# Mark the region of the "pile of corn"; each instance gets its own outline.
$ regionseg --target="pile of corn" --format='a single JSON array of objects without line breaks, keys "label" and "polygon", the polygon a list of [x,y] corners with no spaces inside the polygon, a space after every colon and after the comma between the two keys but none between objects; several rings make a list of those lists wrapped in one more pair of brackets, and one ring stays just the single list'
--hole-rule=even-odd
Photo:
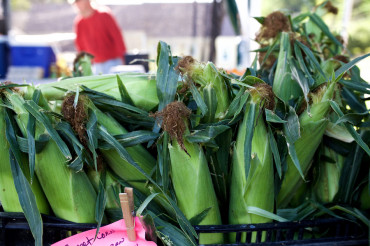
[{"label": "pile of corn", "polygon": [[[42,245],[42,222],[40,214],[48,214],[79,223],[107,223],[122,218],[118,194],[126,185],[134,188],[137,211],[154,231],[163,245],[196,245],[197,237],[192,225],[248,224],[316,218],[322,216],[337,216],[369,224],[370,192],[369,176],[370,136],[369,113],[365,103],[370,90],[369,84],[361,78],[359,69],[354,65],[368,55],[350,61],[343,45],[319,17],[328,12],[324,4],[316,8],[314,12],[291,18],[277,11],[259,20],[263,25],[256,39],[261,45],[254,63],[242,77],[227,73],[210,62],[204,64],[189,57],[172,57],[169,46],[163,42],[158,43],[157,74],[130,74],[91,76],[88,59],[82,55],[81,65],[76,64],[75,77],[37,87],[13,85],[10,81],[1,85],[0,127],[1,135],[0,201],[5,212],[24,212],[37,245]],[[235,241],[235,236],[201,234],[198,242],[202,244],[219,244]]]}]

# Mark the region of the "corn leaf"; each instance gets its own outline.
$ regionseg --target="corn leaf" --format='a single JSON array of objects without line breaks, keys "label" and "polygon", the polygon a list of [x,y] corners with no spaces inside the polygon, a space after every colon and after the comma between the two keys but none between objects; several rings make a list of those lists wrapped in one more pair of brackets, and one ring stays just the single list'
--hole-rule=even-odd
[{"label": "corn leaf", "polygon": [[148,205],[159,193],[154,193],[150,195],[149,195],[140,206],[137,210],[136,212],[136,216],[141,216],[144,210],[145,209],[146,209]]},{"label": "corn leaf", "polygon": [[303,58],[302,52],[301,51],[297,44],[298,43],[294,43],[294,49],[296,58],[298,61],[300,67],[303,72],[304,70],[304,75],[307,76],[308,82],[309,87],[313,86],[315,81],[314,80],[311,75],[311,74],[308,69]]},{"label": "corn leaf", "polygon": [[[291,72],[292,76],[298,83],[301,88],[306,102],[308,102],[309,102],[308,95],[309,91],[310,92],[308,79],[306,78],[304,73],[299,69],[297,64],[295,60],[293,59],[291,59],[290,64]],[[309,104],[307,103],[307,109],[309,112]]]},{"label": "corn leaf", "polygon": [[370,94],[370,84],[356,81],[354,80],[346,80],[342,79],[338,81],[349,89],[353,90],[366,94]]},{"label": "corn leaf", "polygon": [[344,99],[350,107],[352,109],[355,111],[360,113],[365,112],[367,111],[367,107],[364,101],[358,97],[355,93],[351,92],[349,89],[345,88],[343,88],[342,91],[342,95]]},{"label": "corn leaf", "polygon": [[158,144],[157,147],[158,159],[157,157],[158,162],[158,166],[160,171],[162,181],[163,191],[166,192],[168,191],[170,182],[169,174],[170,172],[170,159],[169,152],[167,146],[168,146],[169,136],[167,132],[164,132],[163,138],[162,139],[162,143]]},{"label": "corn leaf", "polygon": [[79,97],[79,86],[78,88],[77,86],[75,95],[74,100],[73,107],[76,109],[78,103]]},{"label": "corn leaf", "polygon": [[174,63],[175,59],[172,58],[170,48],[165,42],[161,41],[158,43],[157,52],[158,53],[157,60],[157,93],[159,100],[159,109],[157,110],[162,110],[167,104],[173,101],[176,92],[178,79],[178,75],[174,68],[176,63]]},{"label": "corn leaf", "polygon": [[96,239],[101,225],[104,217],[104,211],[106,206],[107,200],[107,192],[105,191],[106,179],[106,172],[103,172],[100,177],[99,184],[98,194],[97,196],[95,210],[95,219],[97,223],[97,228],[94,240]]},{"label": "corn leaf", "polygon": [[27,180],[22,171],[18,163],[11,150],[9,150],[9,156],[11,164],[11,169],[14,182],[18,195],[20,204],[21,204],[24,214],[28,222],[31,231],[35,240],[35,246],[41,246],[43,245],[42,241],[43,227],[42,219],[36,204],[36,199]]},{"label": "corn leaf", "polygon": [[256,108],[256,104],[252,102],[251,101],[249,111],[247,116],[247,120],[245,121],[245,125],[241,125],[240,127],[243,127],[247,129],[245,138],[244,143],[244,154],[245,170],[246,180],[250,180],[248,178],[251,166],[252,145],[252,142],[255,124]]},{"label": "corn leaf", "polygon": [[249,206],[246,208],[246,212],[249,213],[257,215],[274,220],[281,222],[287,222],[288,220],[280,216],[265,210],[257,207]]},{"label": "corn leaf", "polygon": [[369,116],[369,112],[366,112],[362,113],[349,113],[338,118],[334,125],[335,125],[343,123],[347,123],[347,122],[353,125],[357,125],[361,123],[361,121],[366,117],[364,116]]},{"label": "corn leaf", "polygon": [[295,43],[296,44],[300,47],[309,58],[310,60],[314,65],[318,72],[327,80],[329,79],[322,69],[319,63],[314,55],[310,49],[306,46],[300,42],[296,40]]},{"label": "corn leaf", "polygon": [[36,119],[38,121],[44,126],[50,135],[51,137],[56,143],[65,157],[69,160],[72,159],[71,153],[70,152],[67,146],[53,127],[51,121],[45,115],[41,113],[42,110],[35,102],[31,101],[26,101],[24,104],[25,109],[33,115]]},{"label": "corn leaf", "polygon": [[[368,155],[370,155],[370,150],[367,144],[363,141],[361,137],[356,131],[353,127],[353,126],[348,123],[343,123],[346,128],[355,140],[359,146],[365,150]],[[330,101],[330,104],[332,108],[337,114],[339,117],[343,117],[344,115],[342,111],[340,109],[338,104],[334,101]]]},{"label": "corn leaf", "polygon": [[285,120],[283,120],[277,115],[272,111],[268,109],[265,109],[265,117],[267,122],[278,123],[287,123],[287,121]]},{"label": "corn leaf", "polygon": [[203,120],[206,122],[214,122],[218,103],[217,102],[217,97],[215,89],[210,85],[208,85],[203,88],[203,95],[204,101],[208,109],[206,114],[204,115]]},{"label": "corn leaf", "polygon": [[365,225],[369,225],[370,223],[370,221],[362,212],[355,208],[351,208],[347,207],[348,208],[339,205],[335,205],[335,206],[330,207],[330,210],[339,210],[349,214],[361,220]]},{"label": "corn leaf", "polygon": [[[40,153],[43,149],[49,140],[50,139],[49,135],[45,134],[41,134],[38,140],[35,140],[35,149],[36,153]],[[29,151],[28,139],[21,137],[17,136],[17,140],[20,150],[24,153],[28,153]]]},{"label": "corn leaf", "polygon": [[148,213],[154,220],[154,222],[158,231],[159,231],[158,236],[165,244],[170,245],[194,246],[199,245],[194,241],[190,240],[181,230],[172,224],[165,221],[155,214],[149,211]]},{"label": "corn leaf", "polygon": [[253,17],[254,19],[258,21],[261,25],[263,25],[265,18],[266,17]]},{"label": "corn leaf", "polygon": [[[35,135],[36,123],[36,119],[30,113],[27,125],[27,133],[28,149],[28,153],[29,165],[31,182],[31,184],[33,179],[35,166],[36,150]],[[39,90],[35,90],[33,94],[32,99],[35,103],[38,103],[40,97],[41,91]]]},{"label": "corn leaf", "polygon": [[259,65],[263,66],[263,65],[266,61],[273,51],[278,50],[278,46],[279,46],[278,42],[279,38],[276,38],[273,43],[274,44],[270,45],[267,51],[261,64]]},{"label": "corn leaf", "polygon": [[197,89],[193,83],[190,83],[190,91],[192,94],[193,98],[195,101],[197,105],[200,109],[202,114],[202,116],[206,115],[208,111],[208,108],[205,102]]},{"label": "corn leaf", "polygon": [[[175,71],[175,67],[177,63],[177,59],[173,58],[171,54],[170,48],[164,41],[159,41],[157,48],[157,77],[156,79],[157,93],[159,101],[158,111],[162,110],[166,105],[174,100],[177,88],[177,85],[179,74]],[[161,122],[156,122],[153,129],[153,133],[158,133],[161,127]],[[153,141],[147,143],[149,148],[153,143]]]},{"label": "corn leaf", "polygon": [[341,47],[343,47],[343,46],[335,37],[331,32],[328,27],[319,16],[315,13],[309,15],[311,21],[313,21],[321,30],[324,34],[328,37],[337,45]]},{"label": "corn leaf", "polygon": [[19,87],[26,87],[30,85],[28,84],[7,84],[3,85],[0,85],[0,89],[7,89]]},{"label": "corn leaf", "polygon": [[[91,89],[84,85],[80,85],[80,86],[83,90],[84,94],[86,94],[90,97],[91,96],[95,96],[94,98],[98,99],[105,98],[115,100],[115,98],[114,97],[104,93],[94,90]],[[63,89],[62,87],[61,89]]]},{"label": "corn leaf", "polygon": [[143,130],[139,130],[137,131],[133,131],[125,134],[115,135],[114,136],[117,141],[125,147],[129,147],[144,143],[150,141],[155,140],[161,135],[158,133],[154,133],[150,131]]},{"label": "corn leaf", "polygon": [[287,143],[289,154],[294,164],[297,169],[303,180],[305,180],[304,174],[303,174],[299,160],[295,149],[294,143],[290,142],[287,138]]},{"label": "corn leaf", "polygon": [[277,145],[277,144],[270,126],[268,126],[268,134],[270,145],[270,146],[273,156],[275,163],[276,169],[278,173],[280,180],[282,177],[282,168],[279,151]]},{"label": "corn leaf", "polygon": [[122,102],[130,105],[134,105],[134,103],[131,98],[127,90],[122,81],[120,76],[116,75],[119,91],[121,96],[121,100]]},{"label": "corn leaf", "polygon": [[193,225],[199,225],[208,214],[209,212],[212,208],[213,207],[208,207],[210,208],[207,208],[198,214],[189,219],[190,223]]},{"label": "corn leaf", "polygon": [[[240,90],[241,94],[239,99],[233,100],[230,105],[226,116],[225,118],[234,117],[230,120],[229,124],[236,122],[236,120],[241,113],[249,97],[249,93],[243,90]],[[238,94],[239,96],[239,93]]]},{"label": "corn leaf", "polygon": [[350,62],[343,65],[335,72],[335,77],[337,78],[344,73],[345,73],[350,69],[357,63],[362,60],[368,57],[369,55],[370,57],[370,53],[365,55],[364,55],[356,58],[351,61]]},{"label": "corn leaf", "polygon": [[86,125],[86,131],[88,138],[88,147],[91,152],[93,155],[93,160],[95,169],[97,172],[97,155],[96,150],[98,147],[98,137],[97,122],[97,118],[94,112],[91,110],[89,113],[89,120]]},{"label": "corn leaf", "polygon": [[231,102],[225,116],[225,118],[229,118],[233,116],[235,113],[240,103],[241,98],[244,93],[244,91],[243,90],[239,90],[237,94],[236,94],[234,98]]},{"label": "corn leaf", "polygon": [[291,143],[295,143],[300,137],[300,128],[299,119],[294,109],[290,105],[289,107],[289,111],[288,115],[286,119],[287,121],[283,126],[284,130],[284,134],[287,139],[288,142]]},{"label": "corn leaf", "polygon": [[192,143],[206,143],[210,142],[215,139],[218,135],[224,132],[229,129],[230,129],[230,127],[223,125],[220,125],[216,126],[209,126],[206,128],[202,130],[192,132],[190,135],[186,135],[186,140]]},{"label": "corn leaf", "polygon": [[22,165],[21,158],[21,153],[17,143],[14,127],[13,127],[15,123],[11,121],[9,114],[6,109],[5,119],[6,125],[6,137],[10,145],[9,153],[9,157],[11,166],[11,170],[15,186],[21,206],[29,225],[35,241],[35,246],[42,246],[42,242],[43,226],[42,219],[36,204],[36,199],[31,189],[31,187],[27,179],[24,175],[20,167]]},{"label": "corn leaf", "polygon": [[243,76],[240,80],[241,84],[236,82],[235,80],[233,83],[241,85],[245,87],[252,88],[253,88],[254,85],[260,83],[266,83],[263,80],[255,76],[250,75],[246,76]]},{"label": "corn leaf", "polygon": [[13,154],[18,164],[23,166],[24,164],[21,157],[21,151],[18,145],[17,139],[16,136],[16,126],[17,126],[14,120],[13,116],[7,108],[5,111],[5,124],[6,128],[5,132],[6,138],[9,144]]},{"label": "corn leaf", "polygon": [[353,148],[349,148],[349,155],[346,157],[339,183],[339,189],[336,196],[334,200],[341,203],[345,203],[349,204],[351,202],[352,194],[354,190],[355,186],[355,182],[358,176],[360,170],[362,159],[365,153],[359,145],[355,145],[351,147]]},{"label": "corn leaf", "polygon": [[122,102],[115,99],[104,98],[100,98],[100,99],[91,100],[95,103],[103,104],[104,105],[110,107],[114,107],[117,109],[121,109],[126,110],[130,112],[136,113],[143,116],[148,116],[148,112],[147,112],[136,107]]},{"label": "corn leaf", "polygon": [[82,170],[83,168],[84,163],[82,158],[79,156],[77,156],[68,166],[68,168],[76,172],[78,172]]},{"label": "corn leaf", "polygon": [[65,134],[65,136],[72,141],[70,142],[75,144],[81,149],[85,148],[83,146],[77,138],[70,124],[64,121],[60,121],[55,127],[55,129],[60,131]]}]

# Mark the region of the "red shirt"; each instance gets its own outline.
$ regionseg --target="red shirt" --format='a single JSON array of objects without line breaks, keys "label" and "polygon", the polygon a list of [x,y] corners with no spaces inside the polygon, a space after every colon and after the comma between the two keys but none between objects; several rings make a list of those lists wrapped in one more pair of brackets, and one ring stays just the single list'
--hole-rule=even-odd
[{"label": "red shirt", "polygon": [[126,49],[121,31],[113,17],[108,11],[102,10],[95,10],[93,14],[86,18],[79,16],[76,17],[75,22],[75,26],[76,38],[75,42],[77,51],[84,51],[94,55],[94,62],[104,62],[111,59],[119,58],[123,59]]}]

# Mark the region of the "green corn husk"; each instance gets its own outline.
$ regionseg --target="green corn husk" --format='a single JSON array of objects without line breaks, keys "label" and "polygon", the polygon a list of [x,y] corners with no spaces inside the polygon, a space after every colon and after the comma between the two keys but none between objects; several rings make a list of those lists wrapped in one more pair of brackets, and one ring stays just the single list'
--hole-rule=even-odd
[{"label": "green corn husk", "polygon": [[332,202],[339,189],[339,182],[342,168],[344,164],[344,157],[333,150],[328,148],[329,147],[325,147],[323,152],[324,156],[330,158],[334,163],[327,161],[320,161],[317,166],[318,170],[317,180],[316,181],[313,188],[315,194],[318,201],[322,203],[328,203]]},{"label": "green corn husk", "polygon": [[[194,223],[204,225],[221,225],[221,217],[217,199],[207,162],[206,157],[201,146],[197,143],[192,143],[184,137],[190,133],[187,121],[191,114],[191,110],[185,106],[184,102],[175,101],[170,103],[160,111],[153,115],[162,122],[161,126],[166,133],[170,136],[172,142],[167,143],[170,160],[170,174],[178,206],[184,214],[186,218]],[[217,244],[223,242],[223,234],[205,234],[201,233],[199,236],[199,244]]]},{"label": "green corn husk", "polygon": [[[120,184],[116,181],[114,177],[110,171],[106,170],[105,185],[105,190],[107,193],[107,199],[105,208],[109,210],[110,209],[120,209],[121,207],[119,201],[119,193],[121,193],[121,188]],[[99,184],[103,170],[99,171],[96,171],[90,168],[87,172],[87,174],[96,192],[100,191],[99,190]]]},{"label": "green corn husk", "polygon": [[295,99],[302,95],[302,91],[298,83],[292,79],[291,69],[289,63],[292,56],[291,46],[290,41],[289,33],[283,32],[282,31],[280,41],[280,48],[277,65],[276,69],[275,76],[273,83],[273,91],[275,95],[287,103],[290,99]]},{"label": "green corn husk", "polygon": [[[253,121],[255,126],[253,130],[253,125],[247,125],[248,115],[257,108],[264,99],[259,93],[263,94],[263,88],[258,90],[251,90],[252,97],[247,103],[243,121],[239,128],[233,155],[229,210],[229,224],[243,224],[268,223],[272,220],[258,215],[252,214],[248,212],[248,207],[256,207],[272,213],[274,209],[274,181],[273,162],[267,130],[263,119],[259,113],[255,112]],[[247,178],[245,167],[247,165],[244,154],[244,150],[246,142],[247,131],[254,131],[251,146],[250,170]],[[242,240],[244,243],[246,235],[242,235]],[[235,234],[231,240],[235,241]]]},{"label": "green corn husk", "polygon": [[[141,173],[133,166],[125,160],[121,158],[119,154],[116,150],[112,149],[99,149],[104,157],[104,159],[111,169],[121,178],[129,183],[134,188],[147,195],[149,190],[146,183],[147,181],[146,177]],[[144,147],[140,145],[125,148],[134,161],[149,175],[156,166],[156,161],[153,157]],[[118,135],[127,133],[127,130],[116,121],[112,116],[105,114],[97,108],[90,102],[87,106],[92,110],[93,110],[97,118],[98,123],[106,129],[112,135]]]},{"label": "green corn husk", "polygon": [[[5,111],[4,107],[0,106],[0,160],[0,201],[3,208],[5,212],[24,212],[20,204],[17,192],[15,187],[10,165],[11,165],[9,158],[9,144],[6,138],[5,131],[6,131],[5,122]],[[37,178],[34,176],[31,184],[31,188],[34,195],[35,195],[37,206],[41,214],[50,214],[50,208],[48,203]],[[30,182],[30,174],[29,167],[23,164],[28,163],[27,157],[26,159],[24,155],[22,155],[23,163],[19,163],[24,174]]]},{"label": "green corn husk", "polygon": [[[35,172],[43,190],[55,215],[60,218],[78,223],[95,223],[95,204],[97,195],[85,172],[83,171],[75,172],[67,167],[68,160],[63,154],[55,141],[50,139],[40,153],[36,153],[36,159]],[[24,100],[18,93],[7,94],[7,97],[13,106],[17,114],[17,122],[24,135],[26,135],[27,118],[29,114],[23,106]],[[35,140],[39,140],[40,136],[46,133],[45,127],[40,122],[36,121],[36,127]]]},{"label": "green corn husk", "polygon": [[187,78],[200,85],[200,92],[208,108],[207,114],[203,117],[202,121],[207,123],[214,122],[218,121],[224,118],[231,101],[226,82],[222,76],[213,63],[209,62],[206,64],[201,63],[197,61],[191,57],[187,56],[179,61],[178,66],[182,75],[187,76]]},{"label": "green corn husk", "polygon": [[[65,92],[54,87],[63,88],[67,90],[75,90],[79,85],[84,85],[93,90],[107,94],[121,101],[121,96],[117,82],[117,75],[100,75],[98,76],[91,76],[71,78],[52,83],[44,84],[40,84],[38,87],[42,92],[45,98],[52,101],[64,99]],[[154,76],[146,74],[120,74],[119,76],[125,87],[130,97],[136,106],[148,111],[153,109],[157,106],[159,102],[156,89],[156,81]]]},{"label": "green corn husk", "polygon": [[[331,82],[319,90],[316,95],[313,95],[313,104],[311,105],[310,112],[306,110],[299,118],[301,132],[301,136],[294,144],[301,169],[304,175],[307,173],[311,165],[311,162],[315,152],[319,146],[328,124],[327,116],[330,111],[330,107],[329,100],[331,100],[334,94],[335,88],[335,83]],[[287,163],[287,170],[283,179],[280,191],[277,198],[277,208],[283,208],[288,205],[295,192],[300,186],[304,182],[293,162],[290,156],[288,156]]]},{"label": "green corn husk", "polygon": [[[175,139],[173,143],[168,145],[171,163],[171,175],[174,188],[176,195],[178,206],[184,214],[187,219],[190,219],[207,209],[211,208],[205,218],[201,221],[200,225],[220,225],[222,222],[217,200],[212,181],[205,156],[201,147],[197,144],[190,143],[185,140],[184,145],[188,153],[188,154],[182,149]],[[223,234],[211,234],[201,233],[199,237],[199,244],[218,244],[223,242]]]},{"label": "green corn husk", "polygon": [[359,198],[360,204],[360,208],[364,210],[369,210],[370,208],[370,198],[369,185],[367,182],[366,184],[362,189],[361,193],[360,194],[360,200]]}]

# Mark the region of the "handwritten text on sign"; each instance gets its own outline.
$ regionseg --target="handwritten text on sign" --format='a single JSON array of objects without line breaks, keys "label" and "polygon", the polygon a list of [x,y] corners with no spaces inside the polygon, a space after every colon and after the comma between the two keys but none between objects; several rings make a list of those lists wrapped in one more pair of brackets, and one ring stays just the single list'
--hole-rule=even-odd
[{"label": "handwritten text on sign", "polygon": [[131,243],[128,239],[125,225],[124,220],[120,220],[106,226],[101,227],[95,241],[94,240],[96,232],[96,228],[73,236],[65,239],[54,244],[51,246],[115,246],[156,246],[155,242],[145,241],[145,231],[138,217],[135,218],[135,223],[136,241]]}]

